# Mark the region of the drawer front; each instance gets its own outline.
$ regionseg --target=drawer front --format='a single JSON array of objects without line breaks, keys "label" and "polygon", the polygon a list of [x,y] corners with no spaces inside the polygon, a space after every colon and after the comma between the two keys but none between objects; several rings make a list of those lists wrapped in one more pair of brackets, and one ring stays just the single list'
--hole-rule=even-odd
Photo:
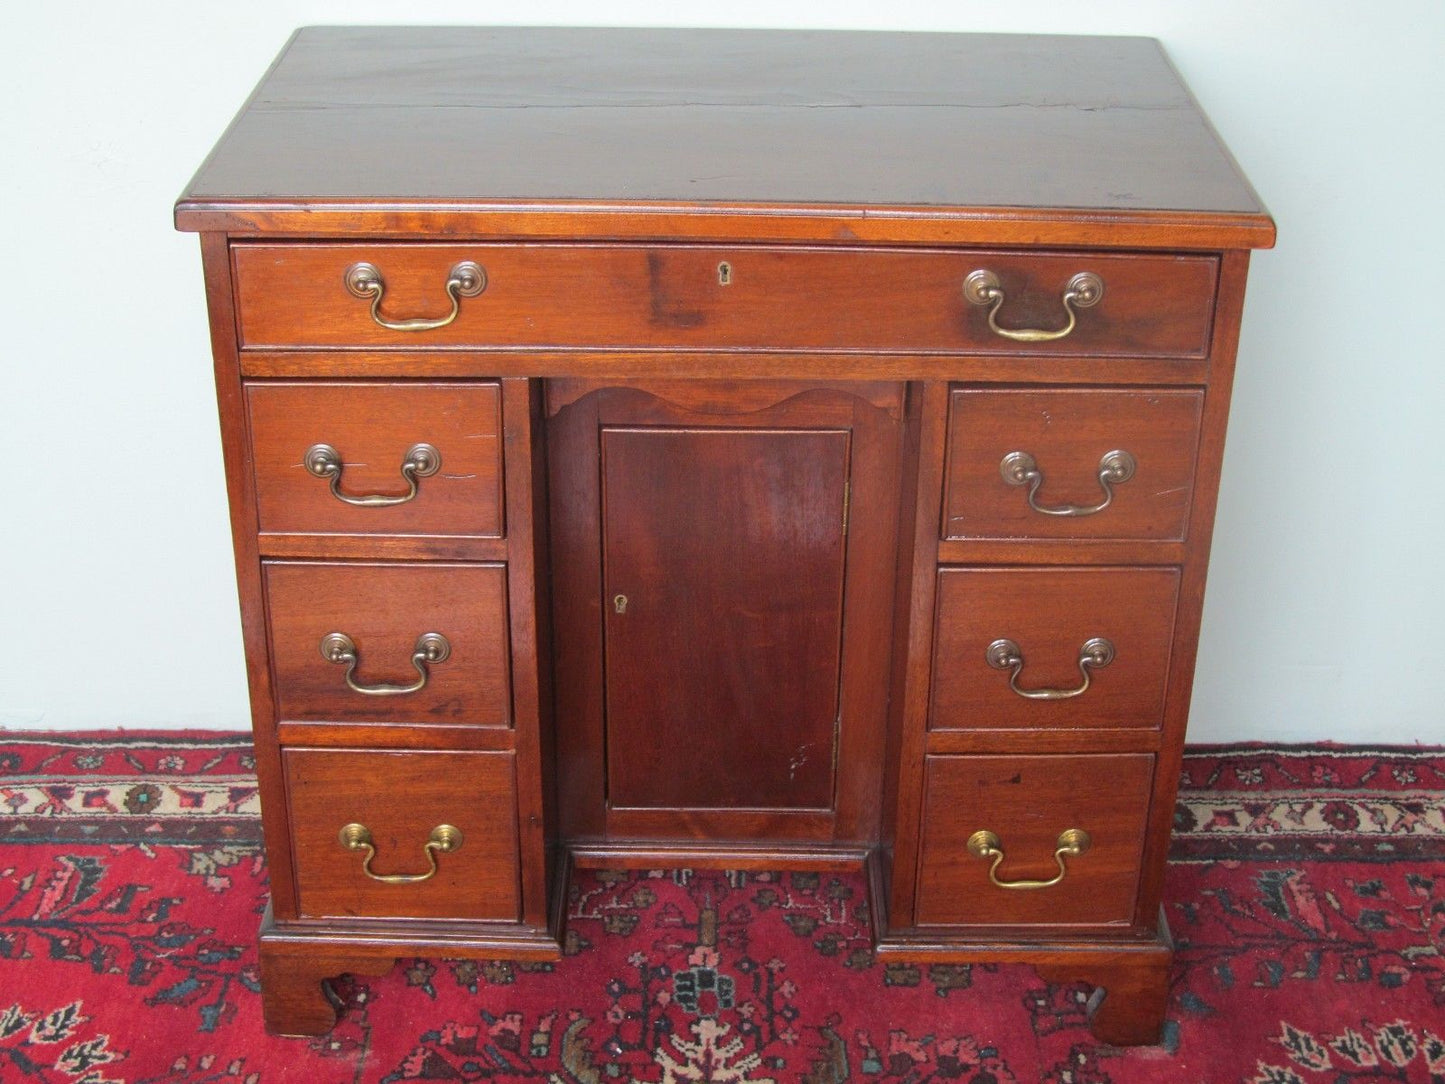
[{"label": "drawer front", "polygon": [[[487,919],[513,921],[519,918],[519,860],[512,753],[406,752],[288,749],[283,754],[290,813],[298,907],[303,917],[390,917]],[[352,831],[349,847],[339,836],[348,824],[365,828],[365,835]],[[438,829],[449,825],[461,832],[459,840]],[[402,883],[386,883],[377,877],[409,878]],[[436,873],[422,880],[434,861]],[[426,847],[434,837],[441,846]]]},{"label": "drawer front", "polygon": [[[1154,757],[1148,754],[1046,756],[931,756],[925,759],[925,800],[916,917],[918,925],[1106,924],[1127,923],[1133,919],[1151,793]],[[1081,854],[1055,857],[1071,829],[1087,832],[1088,844]],[[994,838],[970,849],[970,840],[979,832],[990,832]],[[1059,877],[1057,884],[1039,885]]]},{"label": "drawer front", "polygon": [[[1158,727],[1162,721],[1179,573],[1171,568],[970,569],[944,568],[939,574],[930,728],[936,730],[990,728]],[[1045,698],[1024,693],[1073,692],[1083,688],[1076,696]],[[1112,651],[1095,654],[1098,640],[1106,640]],[[1013,646],[1010,652],[993,646],[1002,640]],[[1088,644],[1090,662],[1080,665]]]},{"label": "drawer front", "polygon": [[1202,390],[1001,389],[959,388],[951,393],[945,487],[943,532],[946,539],[1102,539],[1183,540],[1187,529],[1203,403]]},{"label": "drawer front", "polygon": [[502,535],[501,395],[496,383],[414,385],[346,383],[256,383],[246,386],[260,528],[263,533],[310,533],[452,535],[495,537]]},{"label": "drawer front", "polygon": [[[505,566],[498,564],[388,564],[268,562],[264,567],[278,721],[298,720],[507,726],[511,725],[506,579]],[[415,660],[426,634],[441,634],[449,650],[443,660]],[[348,670],[352,682],[363,687],[416,688],[408,692],[380,694],[357,691],[348,685]],[[329,637],[339,632],[352,643],[352,665]]]},{"label": "drawer front", "polygon": [[[302,245],[246,244],[233,247],[240,334],[245,348],[316,346],[402,347],[457,346],[709,349],[741,347],[841,351],[943,351],[1069,355],[1202,357],[1208,350],[1217,265],[1212,257],[1192,256],[690,246],[431,244]],[[485,287],[473,297],[456,295],[455,320],[424,331],[383,328],[372,316],[371,293],[360,297],[347,289],[348,270],[363,262],[376,268],[383,286],[377,313],[385,321],[446,320],[455,307],[447,286],[454,267],[468,260],[484,269]],[[1062,300],[1071,278],[1092,271],[1105,285],[1097,305],[1076,308],[1073,331],[1052,341],[1020,342],[1000,332],[1025,330],[1062,331],[1070,320]],[[992,272],[1003,295],[989,327],[992,304],[973,304],[964,296],[964,280],[977,269]]]}]

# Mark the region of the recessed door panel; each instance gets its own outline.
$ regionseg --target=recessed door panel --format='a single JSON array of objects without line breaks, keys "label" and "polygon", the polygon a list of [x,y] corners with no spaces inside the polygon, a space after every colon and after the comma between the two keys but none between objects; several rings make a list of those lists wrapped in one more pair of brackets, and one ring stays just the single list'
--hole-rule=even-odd
[{"label": "recessed door panel", "polygon": [[639,428],[607,427],[601,430],[605,734],[608,803],[612,808],[699,809],[832,809],[838,720],[850,432],[836,429]]}]

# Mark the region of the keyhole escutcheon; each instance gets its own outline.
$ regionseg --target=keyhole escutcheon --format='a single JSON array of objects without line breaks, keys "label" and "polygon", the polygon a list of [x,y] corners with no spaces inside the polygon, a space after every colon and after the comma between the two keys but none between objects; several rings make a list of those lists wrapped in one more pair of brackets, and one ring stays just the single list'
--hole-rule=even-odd
[{"label": "keyhole escutcheon", "polygon": [[622,594],[618,594],[613,598],[614,609],[617,614],[625,614],[628,603],[628,599],[626,595]]}]

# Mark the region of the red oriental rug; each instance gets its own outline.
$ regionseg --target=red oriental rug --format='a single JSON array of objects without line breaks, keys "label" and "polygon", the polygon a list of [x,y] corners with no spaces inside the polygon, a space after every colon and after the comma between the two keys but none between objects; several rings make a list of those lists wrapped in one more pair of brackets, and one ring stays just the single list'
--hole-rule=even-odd
[{"label": "red oriental rug", "polygon": [[1149,1081],[1329,1084],[1346,1081],[1445,1082],[1445,756],[1440,749],[1197,748],[1187,757],[1165,904],[1178,946],[1165,1046],[1125,1050],[1096,1045],[1085,1030],[1082,990],[1044,985],[1028,967],[882,965],[869,954],[862,883],[852,876],[689,872],[584,875],[573,890],[565,959],[546,965],[404,960],[385,978],[339,982],[344,1015],[333,1034],[320,1040],[272,1039],[261,1028],[253,938],[267,890],[249,746],[235,734],[5,735],[0,740],[0,1078],[9,1082],[540,1081],[550,1084],[840,1081],[1095,1084]]}]

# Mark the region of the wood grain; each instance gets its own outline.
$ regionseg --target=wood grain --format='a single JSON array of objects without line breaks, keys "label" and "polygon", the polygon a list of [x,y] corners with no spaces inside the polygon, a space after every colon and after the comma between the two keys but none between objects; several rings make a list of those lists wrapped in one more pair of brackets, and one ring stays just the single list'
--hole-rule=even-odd
[{"label": "wood grain", "polygon": [[947,353],[744,350],[620,350],[487,348],[480,345],[472,347],[432,348],[422,352],[351,348],[259,349],[242,351],[241,364],[245,376],[261,378],[462,378],[519,376],[540,379],[611,379],[619,381],[675,379],[681,371],[696,379],[821,381],[835,384],[845,372],[852,381],[900,381],[959,380],[1051,385],[1097,385],[1102,382],[1143,385],[1199,385],[1208,381],[1208,359],[1112,358],[1104,365],[1091,356],[1014,356]]},{"label": "wood grain", "polygon": [[277,739],[282,745],[315,748],[354,748],[363,747],[405,750],[515,751],[518,747],[517,730],[486,726],[444,725],[350,721],[285,720],[278,723],[276,729]]}]

